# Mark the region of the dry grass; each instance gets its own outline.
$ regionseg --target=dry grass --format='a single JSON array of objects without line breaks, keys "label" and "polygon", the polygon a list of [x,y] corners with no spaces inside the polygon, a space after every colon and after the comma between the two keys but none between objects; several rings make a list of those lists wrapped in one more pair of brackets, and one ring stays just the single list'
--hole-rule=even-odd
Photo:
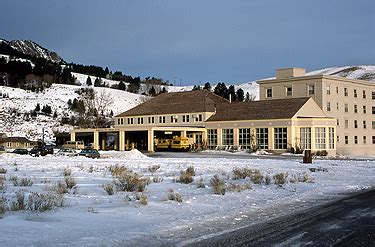
[{"label": "dry grass", "polygon": [[197,188],[205,188],[206,187],[203,181],[203,178],[200,178],[197,183]]},{"label": "dry grass", "polygon": [[13,184],[15,186],[25,187],[26,186],[32,186],[33,184],[33,183],[32,179],[25,177],[19,179],[16,175],[12,175],[10,178],[10,180]]},{"label": "dry grass", "polygon": [[182,198],[180,194],[179,193],[174,191],[173,189],[169,189],[167,192],[167,200],[169,200],[176,201],[181,203],[182,202]]},{"label": "dry grass", "polygon": [[71,170],[70,168],[65,168],[63,172],[63,175],[64,177],[71,176],[72,171]]},{"label": "dry grass", "polygon": [[178,182],[188,184],[193,182],[193,179],[192,174],[186,171],[181,171],[181,172]]},{"label": "dry grass", "polygon": [[195,170],[194,166],[190,166],[186,169],[186,173],[190,173],[192,175],[190,176],[195,176],[196,174],[196,168]]},{"label": "dry grass", "polygon": [[7,173],[7,169],[3,168],[0,168],[0,174],[6,174]]},{"label": "dry grass", "polygon": [[24,190],[17,190],[19,191],[15,192],[16,196],[15,195],[15,200],[11,201],[10,211],[14,211],[25,210],[26,206],[25,199],[25,194]]},{"label": "dry grass", "polygon": [[227,185],[226,188],[228,191],[237,192],[241,192],[248,189],[251,189],[251,185],[247,183],[243,184],[235,184],[231,183]]},{"label": "dry grass", "polygon": [[65,200],[63,195],[54,193],[49,193],[45,194],[41,193],[33,192],[29,194],[28,198],[27,209],[31,211],[38,211],[42,212],[45,211],[50,210],[57,207],[64,207],[65,205]]},{"label": "dry grass", "polygon": [[213,190],[214,194],[219,194],[224,195],[226,190],[226,188],[224,180],[219,177],[218,175],[214,175],[214,177],[210,179],[210,184]]},{"label": "dry grass", "polygon": [[138,174],[131,171],[128,171],[125,167],[125,169],[120,168],[115,170],[115,172],[113,172],[114,182],[115,185],[117,190],[120,191],[135,192],[133,191],[142,192],[145,190],[146,185],[150,183],[151,182],[150,178],[143,178]]},{"label": "dry grass", "polygon": [[106,183],[108,184],[103,184],[103,188],[107,193],[109,195],[113,195],[114,193],[114,187],[112,183]]},{"label": "dry grass", "polygon": [[6,198],[3,196],[1,196],[0,199],[0,219],[2,218],[6,211]]},{"label": "dry grass", "polygon": [[5,183],[6,179],[5,175],[1,174],[0,175],[0,192],[4,191],[5,189],[6,191],[6,185]]},{"label": "dry grass", "polygon": [[128,171],[128,169],[124,166],[117,165],[113,166],[110,166],[109,169],[110,173],[111,171],[112,177],[116,177],[122,174],[123,173]]},{"label": "dry grass", "polygon": [[160,165],[152,165],[148,167],[148,169],[151,173],[155,173],[159,168],[160,170]]},{"label": "dry grass", "polygon": [[287,181],[288,173],[284,173],[283,172],[276,174],[273,176],[274,182],[274,183],[280,187],[282,187]]},{"label": "dry grass", "polygon": [[66,176],[65,175],[64,180],[66,184],[66,187],[69,189],[71,189],[76,186],[77,183],[74,177],[72,176]]},{"label": "dry grass", "polygon": [[[53,189],[56,193],[60,195],[63,194],[67,193],[69,192],[66,184],[65,181],[58,181],[56,185],[53,188]],[[48,191],[48,188],[47,189]]]},{"label": "dry grass", "polygon": [[147,195],[142,192],[139,192],[135,194],[135,196],[136,200],[140,202],[140,204],[145,205],[149,204],[148,203],[148,199]]},{"label": "dry grass", "polygon": [[156,176],[152,178],[152,181],[155,183],[161,183],[163,180],[163,178],[158,176]]}]

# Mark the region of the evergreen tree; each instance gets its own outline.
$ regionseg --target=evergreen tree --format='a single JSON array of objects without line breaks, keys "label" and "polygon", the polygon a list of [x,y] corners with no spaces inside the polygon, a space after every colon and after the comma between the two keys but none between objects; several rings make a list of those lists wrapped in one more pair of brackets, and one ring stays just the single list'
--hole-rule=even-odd
[{"label": "evergreen tree", "polygon": [[231,98],[230,96],[232,102],[235,101],[236,101],[236,96],[235,89],[234,85],[230,85],[228,89],[228,97],[230,94]]},{"label": "evergreen tree", "polygon": [[123,81],[119,81],[121,82],[118,84],[118,89],[121,90],[125,91],[126,90],[126,86],[124,82]]},{"label": "evergreen tree", "polygon": [[229,99],[229,93],[227,88],[225,84],[226,83],[219,83],[215,86],[214,91],[214,93],[224,98]]},{"label": "evergreen tree", "polygon": [[104,72],[105,72],[106,77],[109,73],[110,74],[108,67],[106,67]]},{"label": "evergreen tree", "polygon": [[40,111],[40,104],[38,102],[35,108],[35,111],[38,112]]},{"label": "evergreen tree", "polygon": [[92,82],[90,76],[88,76],[86,81],[86,85],[89,86],[93,85],[92,84]]},{"label": "evergreen tree", "polygon": [[242,102],[243,100],[244,102],[244,92],[240,87],[236,92],[236,96],[237,100]]},{"label": "evergreen tree", "polygon": [[193,89],[192,90],[192,91],[199,90],[201,89],[199,85],[194,85]]},{"label": "evergreen tree", "polygon": [[57,118],[58,115],[56,110],[53,115],[54,120],[56,118]]},{"label": "evergreen tree", "polygon": [[148,91],[149,95],[154,96],[156,95],[156,91],[154,87],[152,86],[149,91],[149,93]]},{"label": "evergreen tree", "polygon": [[203,88],[204,89],[209,90],[207,91],[211,91],[211,86],[209,82],[206,82]]},{"label": "evergreen tree", "polygon": [[97,87],[101,87],[102,86],[102,82],[100,78],[97,77],[94,82],[94,86]]}]

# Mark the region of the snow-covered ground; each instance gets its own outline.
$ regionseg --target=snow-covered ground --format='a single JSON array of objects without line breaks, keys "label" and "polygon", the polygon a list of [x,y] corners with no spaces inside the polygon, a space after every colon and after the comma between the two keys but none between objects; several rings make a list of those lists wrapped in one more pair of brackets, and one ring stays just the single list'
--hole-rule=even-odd
[{"label": "snow-covered ground", "polygon": [[[281,159],[241,158],[235,155],[220,158],[213,154],[209,157],[173,158],[158,158],[148,157],[135,150],[127,152],[101,152],[102,158],[94,160],[80,157],[58,157],[52,156],[40,157],[20,156],[5,154],[0,154],[0,168],[6,168],[6,189],[3,195],[8,199],[7,204],[15,200],[15,192],[21,189],[25,191],[26,196],[31,192],[47,193],[56,182],[64,179],[63,174],[64,168],[69,168],[77,183],[77,187],[65,195],[65,207],[43,212],[19,211],[8,211],[0,221],[1,228],[0,243],[4,246],[47,246],[66,245],[70,246],[155,245],[185,241],[191,236],[203,235],[238,228],[245,222],[254,223],[276,217],[303,207],[311,206],[323,199],[338,197],[344,194],[369,188],[375,185],[375,161],[323,160],[314,160],[313,164],[302,164],[300,159]],[[148,199],[147,205],[143,205],[135,199],[135,192],[118,192],[113,195],[108,195],[103,188],[103,184],[114,182],[108,167],[116,165],[123,166],[143,176],[162,181],[152,182],[146,186],[144,193]],[[255,184],[248,178],[233,181],[233,167],[259,169],[263,177],[267,175],[272,179],[270,184]],[[209,181],[215,174],[224,179],[226,184],[246,185],[247,188],[240,192],[227,190],[225,195],[215,195]],[[196,173],[193,183],[185,184],[177,182],[181,170],[185,170],[190,166],[194,166]],[[34,183],[29,187],[17,187],[12,184],[10,176],[29,177]],[[273,176],[281,172],[288,173],[287,182],[281,187],[274,184]],[[167,200],[167,193],[171,188],[182,196],[182,202]],[[308,182],[292,182],[298,177],[306,177]],[[151,174],[149,167],[160,165],[160,169]],[[200,179],[204,180],[205,188],[197,188]],[[311,172],[308,168],[318,168],[322,171]]]}]

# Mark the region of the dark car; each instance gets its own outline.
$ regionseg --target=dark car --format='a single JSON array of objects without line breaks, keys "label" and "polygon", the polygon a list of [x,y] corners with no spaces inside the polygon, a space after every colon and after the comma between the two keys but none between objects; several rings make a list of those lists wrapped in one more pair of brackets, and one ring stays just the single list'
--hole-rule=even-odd
[{"label": "dark car", "polygon": [[44,156],[48,154],[48,153],[47,149],[43,146],[34,146],[32,150],[29,151],[29,154],[36,157],[40,156]]},{"label": "dark car", "polygon": [[43,147],[47,150],[47,154],[54,154],[54,151],[55,145],[46,145]]},{"label": "dark car", "polygon": [[85,148],[84,150],[83,148],[79,154],[81,156],[83,156],[91,158],[99,158],[100,156],[100,152],[99,154],[98,150],[89,148]]},{"label": "dark car", "polygon": [[18,149],[14,149],[12,152],[12,153],[17,154],[23,155],[28,154],[29,154],[29,151],[27,149],[21,148],[16,148]]}]

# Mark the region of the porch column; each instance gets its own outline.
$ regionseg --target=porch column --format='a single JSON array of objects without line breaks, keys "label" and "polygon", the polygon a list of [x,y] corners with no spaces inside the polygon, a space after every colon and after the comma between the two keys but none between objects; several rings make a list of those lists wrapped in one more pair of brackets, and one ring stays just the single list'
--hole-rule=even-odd
[{"label": "porch column", "polygon": [[[154,152],[154,131],[152,128],[148,130],[148,152]],[[185,133],[186,135],[186,132]]]},{"label": "porch column", "polygon": [[184,131],[181,131],[181,137],[186,137],[187,135],[186,130],[182,130]]},{"label": "porch column", "polygon": [[119,132],[119,151],[125,151],[125,131],[121,130]]},{"label": "porch column", "polygon": [[273,127],[269,127],[268,130],[268,146],[269,150],[273,150],[275,149],[274,144],[274,129]]},{"label": "porch column", "polygon": [[75,141],[76,135],[75,131],[73,130],[70,134],[70,139],[71,141]]},{"label": "porch column", "polygon": [[222,128],[218,128],[217,131],[217,144],[219,145],[223,145],[222,142]]},{"label": "porch column", "polygon": [[315,126],[314,128],[312,124],[311,129],[311,150],[316,150],[315,143]]},{"label": "porch column", "polygon": [[238,146],[239,144],[239,130],[238,128],[234,128],[233,131],[233,144],[234,146]]},{"label": "porch column", "polygon": [[96,130],[95,129],[93,133],[94,135],[93,145],[94,149],[99,149],[99,132]]}]

